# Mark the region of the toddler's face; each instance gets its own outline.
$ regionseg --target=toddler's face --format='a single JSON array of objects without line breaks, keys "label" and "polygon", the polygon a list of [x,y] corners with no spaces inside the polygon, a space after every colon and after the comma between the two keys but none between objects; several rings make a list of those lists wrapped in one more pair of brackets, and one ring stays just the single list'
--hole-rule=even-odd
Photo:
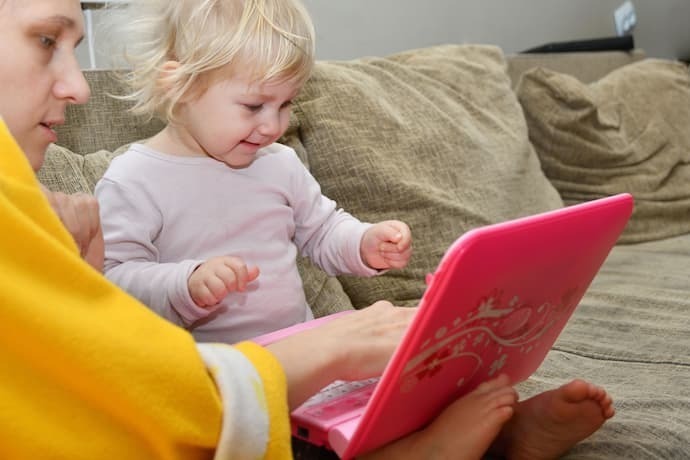
[{"label": "toddler's face", "polygon": [[239,75],[229,79],[218,79],[201,95],[191,100],[181,103],[176,120],[177,129],[187,148],[199,154],[205,154],[236,168],[244,168],[252,163],[258,150],[276,141],[287,130],[291,109],[291,102],[300,90],[300,85],[290,81],[269,82],[253,85],[248,78]]}]

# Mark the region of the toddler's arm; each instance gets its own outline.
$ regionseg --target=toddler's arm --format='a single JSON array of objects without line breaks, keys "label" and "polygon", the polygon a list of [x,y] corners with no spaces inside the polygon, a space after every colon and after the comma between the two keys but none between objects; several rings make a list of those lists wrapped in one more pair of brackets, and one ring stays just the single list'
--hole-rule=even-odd
[{"label": "toddler's arm", "polygon": [[105,243],[105,254],[104,273],[113,282],[145,304],[161,316],[181,326],[186,326],[208,315],[210,310],[196,305],[189,293],[188,282],[190,275],[204,260],[186,259],[176,262],[163,262],[154,241],[160,232],[162,222],[160,213],[147,197],[104,177],[97,184],[95,193],[99,201],[101,220]]},{"label": "toddler's arm", "polygon": [[411,252],[411,240],[410,231],[407,225],[398,221],[387,221],[374,225],[362,222],[346,211],[338,208],[336,202],[322,194],[320,185],[299,159],[293,149],[286,148],[272,160],[278,163],[273,170],[281,172],[273,180],[277,183],[291,209],[294,226],[293,241],[301,255],[308,256],[313,262],[330,275],[347,274],[362,276],[373,276],[383,269],[404,267],[409,259]]}]

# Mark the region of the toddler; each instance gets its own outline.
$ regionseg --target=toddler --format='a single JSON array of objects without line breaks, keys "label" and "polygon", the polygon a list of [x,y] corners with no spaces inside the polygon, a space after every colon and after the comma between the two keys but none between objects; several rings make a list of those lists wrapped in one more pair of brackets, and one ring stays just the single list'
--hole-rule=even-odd
[{"label": "toddler", "polygon": [[330,275],[345,273],[370,277],[384,270],[405,267],[411,253],[411,235],[407,224],[393,220],[371,224],[360,222],[322,194],[319,186],[292,149],[276,142],[288,127],[292,102],[311,73],[314,61],[314,30],[308,14],[298,0],[175,0],[142,0],[109,12],[115,24],[120,24],[130,46],[125,50],[131,69],[124,77],[136,112],[163,119],[166,125],[159,133],[114,159],[96,188],[106,248],[104,270],[107,277],[167,319],[190,330],[198,341],[235,342],[314,318],[306,301],[296,263],[297,253],[307,256]]}]

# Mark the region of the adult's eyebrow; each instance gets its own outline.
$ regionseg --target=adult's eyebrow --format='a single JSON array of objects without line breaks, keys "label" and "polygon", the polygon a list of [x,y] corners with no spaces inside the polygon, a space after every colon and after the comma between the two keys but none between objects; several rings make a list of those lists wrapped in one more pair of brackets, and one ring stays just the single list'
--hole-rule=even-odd
[{"label": "adult's eyebrow", "polygon": [[[67,16],[61,15],[54,15],[46,18],[43,21],[47,23],[53,23],[62,27],[69,29],[76,29],[76,22],[71,18]],[[75,43],[75,46],[78,46],[82,41],[84,39],[84,35],[82,34]]]},{"label": "adult's eyebrow", "polygon": [[74,28],[75,26],[75,21],[71,18],[67,16],[61,15],[54,15],[48,17],[44,19],[44,21],[51,22],[55,22],[69,28]]}]

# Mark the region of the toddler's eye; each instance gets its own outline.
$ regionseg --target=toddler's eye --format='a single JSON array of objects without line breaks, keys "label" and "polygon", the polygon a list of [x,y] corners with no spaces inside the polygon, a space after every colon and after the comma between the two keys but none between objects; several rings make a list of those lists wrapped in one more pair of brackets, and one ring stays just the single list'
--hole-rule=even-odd
[{"label": "toddler's eye", "polygon": [[258,112],[264,106],[261,104],[254,105],[252,104],[245,104],[245,106],[249,111],[254,112]]},{"label": "toddler's eye", "polygon": [[284,102],[281,106],[281,108],[286,108],[291,107],[293,103],[292,100],[291,100]]}]

